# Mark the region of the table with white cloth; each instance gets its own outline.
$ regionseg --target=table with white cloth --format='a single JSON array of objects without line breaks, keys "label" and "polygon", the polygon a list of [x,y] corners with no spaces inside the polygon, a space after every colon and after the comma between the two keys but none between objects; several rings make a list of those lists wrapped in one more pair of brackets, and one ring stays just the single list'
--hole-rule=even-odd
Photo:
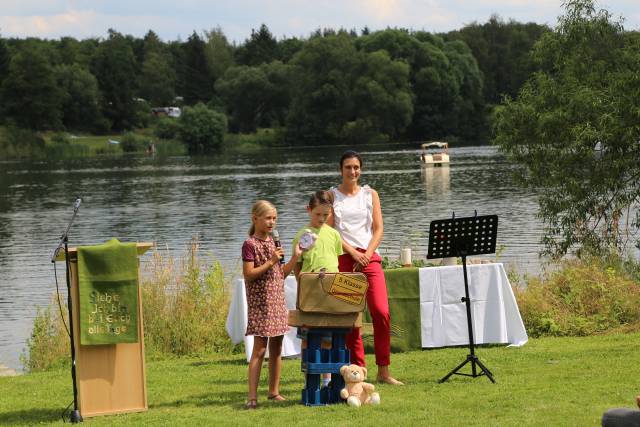
[{"label": "table with white cloth", "polygon": [[[247,304],[244,280],[238,279],[233,282],[233,292],[226,323],[226,329],[229,336],[234,344],[238,344],[244,342],[247,359],[249,361],[253,345],[253,336],[245,336],[248,320],[248,315]],[[291,327],[283,340],[282,356],[292,356],[299,355],[301,350],[301,340],[296,337],[297,328]],[[285,280],[285,297],[287,308],[293,311],[296,307],[297,283],[294,276],[288,276]]]},{"label": "table with white cloth", "polygon": [[[464,345],[468,344],[466,305],[460,300],[464,295],[464,282],[462,266],[441,266],[443,267],[407,268],[385,271],[391,318],[392,349],[396,351]],[[509,280],[501,263],[467,265],[467,269],[475,340],[476,344],[503,343],[521,347],[528,339]],[[238,278],[233,285],[233,293],[226,325],[227,331],[233,343],[237,344],[244,341],[248,361],[250,356],[254,337],[245,336],[247,321],[247,308],[244,281]],[[283,341],[283,357],[300,354],[300,340],[296,338],[296,328],[290,328]],[[297,286],[295,278],[291,275],[285,279],[285,297],[288,309],[295,309]],[[371,325],[364,324],[363,329],[363,340],[371,345],[373,341],[366,339]]]}]

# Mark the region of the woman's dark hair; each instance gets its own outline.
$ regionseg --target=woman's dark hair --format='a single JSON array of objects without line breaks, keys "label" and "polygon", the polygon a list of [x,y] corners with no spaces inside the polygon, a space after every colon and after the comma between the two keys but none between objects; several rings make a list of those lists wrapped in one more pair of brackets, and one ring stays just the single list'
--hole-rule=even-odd
[{"label": "woman's dark hair", "polygon": [[343,162],[348,159],[353,158],[359,159],[358,160],[361,168],[363,163],[361,156],[356,151],[350,150],[346,150],[341,157],[340,162],[340,167],[342,170]]},{"label": "woman's dark hair", "polygon": [[320,205],[324,205],[331,206],[333,205],[333,197],[330,191],[319,190],[321,191],[317,191],[310,197],[308,206],[311,210]]}]

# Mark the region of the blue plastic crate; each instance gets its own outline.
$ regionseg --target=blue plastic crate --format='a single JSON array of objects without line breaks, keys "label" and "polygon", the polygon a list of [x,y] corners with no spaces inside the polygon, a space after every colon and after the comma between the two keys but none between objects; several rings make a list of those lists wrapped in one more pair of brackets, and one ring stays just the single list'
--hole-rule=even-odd
[{"label": "blue plastic crate", "polygon": [[[301,328],[300,337],[307,340],[307,348],[302,351],[301,369],[305,374],[305,387],[302,391],[302,403],[309,406],[320,406],[344,402],[340,397],[340,392],[344,385],[344,381],[339,371],[341,367],[350,363],[350,353],[346,346],[346,336],[351,330],[346,328]],[[331,336],[332,345],[331,349],[321,349],[322,338],[328,334]],[[331,373],[331,384],[327,387],[321,387],[321,377],[322,373]]]},{"label": "blue plastic crate", "polygon": [[333,373],[331,376],[331,381],[328,387],[321,387],[321,374],[306,374],[306,385],[302,392],[302,403],[308,406],[322,406],[345,402],[340,396],[340,391],[345,387],[344,380],[340,374]]}]

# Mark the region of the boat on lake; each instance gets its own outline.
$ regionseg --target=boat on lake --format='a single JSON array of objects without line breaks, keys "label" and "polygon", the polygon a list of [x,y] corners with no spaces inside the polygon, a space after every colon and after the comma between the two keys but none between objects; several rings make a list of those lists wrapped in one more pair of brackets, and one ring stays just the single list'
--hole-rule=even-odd
[{"label": "boat on lake", "polygon": [[450,161],[448,151],[448,142],[433,141],[421,144],[422,152],[420,155],[421,165],[426,166],[433,167],[448,166]]}]

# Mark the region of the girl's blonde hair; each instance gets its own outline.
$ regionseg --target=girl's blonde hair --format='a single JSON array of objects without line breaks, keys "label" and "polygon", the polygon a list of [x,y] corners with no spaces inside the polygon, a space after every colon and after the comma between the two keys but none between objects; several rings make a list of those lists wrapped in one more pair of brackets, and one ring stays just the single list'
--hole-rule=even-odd
[{"label": "girl's blonde hair", "polygon": [[252,224],[249,230],[249,236],[252,236],[255,232],[255,225],[253,222],[253,216],[260,217],[265,215],[272,211],[278,213],[274,205],[268,201],[264,200],[258,200],[253,204],[251,214],[252,212]]}]

